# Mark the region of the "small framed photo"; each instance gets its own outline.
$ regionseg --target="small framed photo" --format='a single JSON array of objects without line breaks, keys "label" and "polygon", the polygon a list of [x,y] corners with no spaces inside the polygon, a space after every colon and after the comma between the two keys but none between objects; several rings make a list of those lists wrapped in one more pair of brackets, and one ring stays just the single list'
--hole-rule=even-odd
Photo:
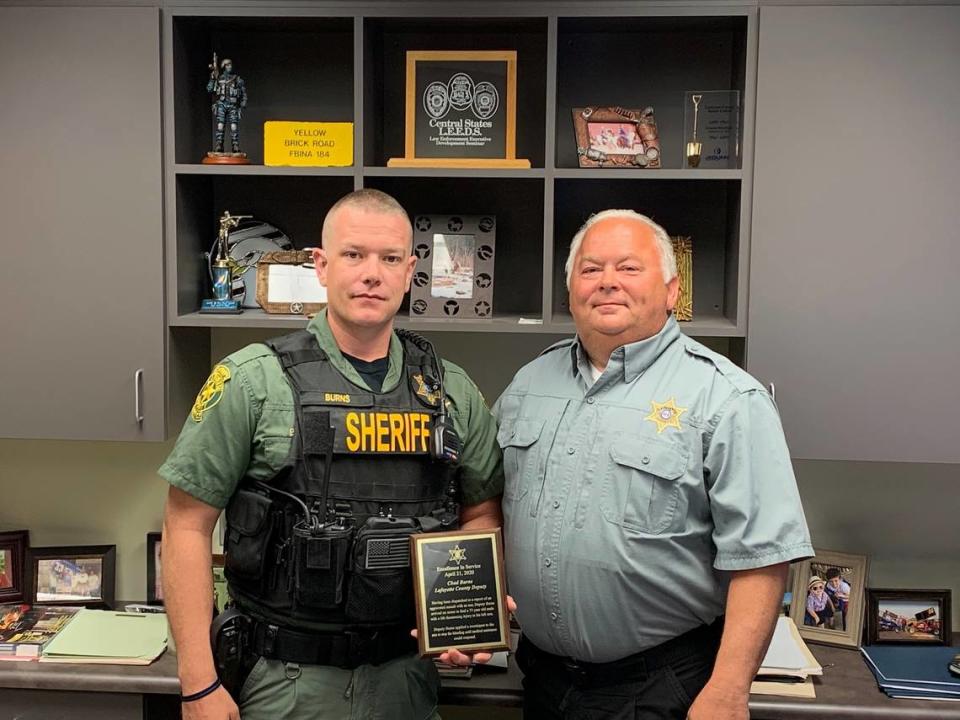
[{"label": "small framed photo", "polygon": [[9,603],[22,601],[26,595],[25,584],[26,551],[29,545],[29,534],[27,530],[0,532],[0,603]]},{"label": "small framed photo", "polygon": [[790,616],[798,627],[801,636],[810,641],[846,647],[859,647],[862,635],[865,591],[868,561],[866,556],[815,549],[815,557],[798,563],[795,567]]},{"label": "small framed photo", "polygon": [[487,319],[492,318],[495,258],[496,219],[493,215],[473,216],[418,215],[414,220],[414,252],[417,262],[411,285],[410,317],[429,317]]},{"label": "small framed photo", "polygon": [[572,113],[577,146],[578,163],[580,167],[614,167],[640,169],[661,167],[660,143],[653,108],[633,109],[618,107],[593,107],[572,108]]},{"label": "small framed photo", "polygon": [[939,590],[871,589],[867,589],[867,644],[914,644],[951,645],[951,590]]},{"label": "small framed photo", "polygon": [[215,553],[212,557],[212,563],[214,603],[214,617],[224,611],[230,599],[227,587],[227,582],[224,569],[225,563],[224,555]]},{"label": "small framed photo", "polygon": [[116,545],[102,545],[98,546],[75,546],[31,548],[28,553],[31,581],[29,603],[36,605],[79,605],[89,607],[112,608],[115,600],[115,577]]},{"label": "small framed photo", "polygon": [[149,532],[146,537],[147,599],[147,603],[151,605],[163,605],[163,600],[161,553],[162,545],[161,539],[162,532]]}]

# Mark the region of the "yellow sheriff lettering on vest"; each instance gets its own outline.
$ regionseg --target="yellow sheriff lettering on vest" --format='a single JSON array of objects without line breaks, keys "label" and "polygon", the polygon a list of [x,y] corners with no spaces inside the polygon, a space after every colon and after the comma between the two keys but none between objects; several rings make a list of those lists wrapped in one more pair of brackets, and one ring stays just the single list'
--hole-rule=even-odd
[{"label": "yellow sheriff lettering on vest", "polygon": [[673,397],[661,404],[651,400],[652,412],[644,419],[656,423],[658,434],[662,433],[667,427],[671,427],[681,430],[680,416],[687,411],[687,408],[682,408],[677,406]]},{"label": "yellow sheriff lettering on vest", "polygon": [[344,423],[345,429],[345,445],[348,452],[355,453],[422,453],[428,450],[430,433],[431,415],[423,413],[380,412],[372,411],[351,411],[346,414]]},{"label": "yellow sheriff lettering on vest", "polygon": [[203,418],[204,414],[212,408],[217,405],[223,395],[226,381],[230,379],[231,375],[230,371],[225,365],[217,365],[200,391],[192,408],[191,416],[194,421],[199,423]]}]

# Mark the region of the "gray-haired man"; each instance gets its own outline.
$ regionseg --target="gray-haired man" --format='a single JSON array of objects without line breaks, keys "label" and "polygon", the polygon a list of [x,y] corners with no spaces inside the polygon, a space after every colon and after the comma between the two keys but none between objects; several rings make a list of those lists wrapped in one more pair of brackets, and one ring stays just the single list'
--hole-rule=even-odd
[{"label": "gray-haired man", "polygon": [[628,210],[609,210],[592,217],[574,238],[566,268],[577,338],[557,343],[519,372],[496,405],[506,478],[503,503],[509,582],[523,632],[517,659],[525,674],[524,714],[529,718],[635,718],[747,719],[748,688],[768,644],[781,603],[788,562],[813,554],[776,408],[761,384],[726,359],[683,335],[671,314],[679,293],[674,255],[666,232],[647,218]]}]

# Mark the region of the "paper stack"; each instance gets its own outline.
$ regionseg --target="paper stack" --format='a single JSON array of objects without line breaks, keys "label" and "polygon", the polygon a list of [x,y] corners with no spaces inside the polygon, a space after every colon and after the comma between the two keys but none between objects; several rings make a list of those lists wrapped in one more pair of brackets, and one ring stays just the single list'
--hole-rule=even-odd
[{"label": "paper stack", "polygon": [[881,690],[890,697],[950,701],[960,701],[960,678],[950,674],[948,666],[952,658],[960,651],[958,647],[901,645],[875,645],[862,647],[861,651]]},{"label": "paper stack", "polygon": [[125,664],[134,665],[147,665],[157,658],[166,649],[168,638],[167,618],[165,614],[148,614],[82,609],[73,619],[44,649],[40,662]]},{"label": "paper stack", "polygon": [[789,617],[781,616],[778,620],[769,648],[755,679],[751,686],[751,694],[778,695],[792,697],[815,698],[815,693],[812,676],[822,674],[822,667],[813,656],[801,637],[793,621]]}]

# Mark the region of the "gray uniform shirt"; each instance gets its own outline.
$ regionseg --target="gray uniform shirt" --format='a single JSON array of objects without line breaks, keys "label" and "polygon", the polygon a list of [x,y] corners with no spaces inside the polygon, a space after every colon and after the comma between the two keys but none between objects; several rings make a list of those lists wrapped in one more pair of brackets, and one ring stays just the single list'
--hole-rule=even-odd
[{"label": "gray uniform shirt", "polygon": [[508,580],[524,633],[542,650],[584,661],[607,662],[650,648],[718,617],[724,610],[728,571],[756,568],[814,555],[778,414],[767,392],[757,381],[726,359],[682,334],[672,316],[657,336],[616,349],[600,378],[592,384],[589,363],[577,340],[562,341],[520,370],[496,404],[506,480],[503,502]]}]

